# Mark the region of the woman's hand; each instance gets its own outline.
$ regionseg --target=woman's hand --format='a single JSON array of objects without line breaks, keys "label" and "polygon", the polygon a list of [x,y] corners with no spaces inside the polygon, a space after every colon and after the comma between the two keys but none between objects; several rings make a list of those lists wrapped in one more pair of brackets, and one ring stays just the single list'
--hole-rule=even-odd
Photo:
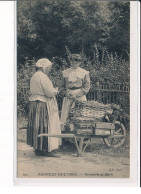
[{"label": "woman's hand", "polygon": [[76,99],[76,94],[72,94],[72,92],[68,90],[66,92],[66,97],[70,99]]},{"label": "woman's hand", "polygon": [[76,95],[71,95],[67,96],[69,99],[77,100],[76,99]]},{"label": "woman's hand", "polygon": [[54,93],[55,95],[59,93],[58,88],[59,87],[55,88],[54,89]]},{"label": "woman's hand", "polygon": [[65,97],[70,97],[71,95],[69,91],[67,90],[65,95],[67,96]]}]

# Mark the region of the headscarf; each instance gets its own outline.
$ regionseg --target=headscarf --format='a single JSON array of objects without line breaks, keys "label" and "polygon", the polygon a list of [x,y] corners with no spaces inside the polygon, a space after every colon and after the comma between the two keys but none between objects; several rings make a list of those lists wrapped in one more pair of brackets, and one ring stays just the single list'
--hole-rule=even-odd
[{"label": "headscarf", "polygon": [[43,59],[39,59],[36,63],[36,67],[42,67],[43,69],[44,72],[46,68],[52,65],[51,61],[50,61],[46,58],[41,58]]}]

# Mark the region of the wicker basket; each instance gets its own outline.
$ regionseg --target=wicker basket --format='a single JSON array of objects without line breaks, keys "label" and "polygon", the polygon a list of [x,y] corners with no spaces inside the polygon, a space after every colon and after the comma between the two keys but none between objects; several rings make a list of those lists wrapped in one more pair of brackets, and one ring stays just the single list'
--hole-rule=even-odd
[{"label": "wicker basket", "polygon": [[73,123],[74,123],[75,127],[80,128],[92,128],[94,124],[94,123],[103,121],[103,119],[106,113],[112,113],[113,109],[112,110],[111,105],[105,105],[96,101],[87,101],[85,102],[77,102],[75,103],[75,107],[71,108],[69,116],[69,120]]}]

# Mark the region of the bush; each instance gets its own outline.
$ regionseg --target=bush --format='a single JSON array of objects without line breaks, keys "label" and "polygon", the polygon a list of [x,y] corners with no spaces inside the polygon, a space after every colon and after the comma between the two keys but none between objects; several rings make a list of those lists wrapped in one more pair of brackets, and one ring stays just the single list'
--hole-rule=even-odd
[{"label": "bush", "polygon": [[[106,84],[112,88],[113,86],[118,85],[123,85],[130,86],[130,76],[129,61],[126,61],[120,57],[115,53],[114,55],[109,53],[106,49],[102,48],[98,48],[95,44],[93,48],[94,53],[92,58],[89,58],[84,54],[83,49],[81,53],[80,53],[84,62],[80,66],[90,72],[91,84],[91,90],[94,90],[97,83],[102,84]],[[27,116],[28,109],[29,87],[30,79],[33,74],[34,74],[35,70],[35,60],[28,60],[27,58],[26,62],[18,72],[17,79],[18,84],[17,84],[18,106],[18,115],[22,114]],[[71,62],[70,55],[71,54],[68,48],[66,46],[67,58],[63,58],[55,57],[51,60],[53,63],[52,69],[50,75],[50,79],[52,80],[53,84],[55,87],[59,87],[59,90],[63,89],[62,88],[62,81],[61,83],[62,73],[61,75],[62,70],[67,68],[69,67]],[[122,96],[120,96],[119,103],[120,101],[121,109],[122,107],[129,116],[129,99]]]},{"label": "bush", "polygon": [[28,100],[30,93],[29,89],[30,85],[30,80],[31,76],[35,73],[35,60],[27,60],[24,66],[22,64],[22,68],[18,71],[17,76],[17,106],[18,116],[22,115],[27,116],[28,112],[28,101],[30,100]]}]

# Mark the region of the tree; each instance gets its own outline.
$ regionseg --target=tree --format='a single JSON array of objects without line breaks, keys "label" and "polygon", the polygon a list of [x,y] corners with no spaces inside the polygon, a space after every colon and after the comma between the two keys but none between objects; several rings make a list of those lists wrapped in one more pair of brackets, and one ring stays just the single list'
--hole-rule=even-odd
[{"label": "tree", "polygon": [[108,7],[111,12],[110,20],[109,24],[110,30],[110,35],[107,39],[106,45],[107,43],[109,47],[109,51],[114,53],[115,52],[119,53],[117,54],[122,56],[127,59],[129,58],[130,46],[130,2],[110,2],[109,4],[108,2]]},{"label": "tree", "polygon": [[65,46],[68,46],[71,52],[84,52],[87,57],[93,58],[94,50],[96,44],[100,52],[101,49],[100,57],[101,57],[103,48],[105,48],[110,52],[114,53],[115,52],[119,55],[123,54],[123,57],[127,59],[128,57],[127,53],[129,53],[129,2],[103,2],[60,1],[36,1],[34,2],[18,2],[18,66],[20,69],[22,64],[23,65],[27,58],[31,59],[35,58],[37,60],[38,58],[45,57],[52,59],[54,56],[57,57],[65,58],[66,56]]},{"label": "tree", "polygon": [[100,17],[99,10],[99,3],[95,2],[87,2],[67,1],[63,1],[59,2],[55,1],[42,1],[40,2],[18,2],[18,61],[23,63],[25,56],[29,58],[35,57],[37,58],[45,56],[51,58],[54,56],[59,56],[61,57],[65,55],[65,46],[68,46],[72,52],[80,52],[83,48],[88,56],[91,56],[93,53],[92,45],[101,42],[101,37],[106,30],[102,22],[103,18]]}]

